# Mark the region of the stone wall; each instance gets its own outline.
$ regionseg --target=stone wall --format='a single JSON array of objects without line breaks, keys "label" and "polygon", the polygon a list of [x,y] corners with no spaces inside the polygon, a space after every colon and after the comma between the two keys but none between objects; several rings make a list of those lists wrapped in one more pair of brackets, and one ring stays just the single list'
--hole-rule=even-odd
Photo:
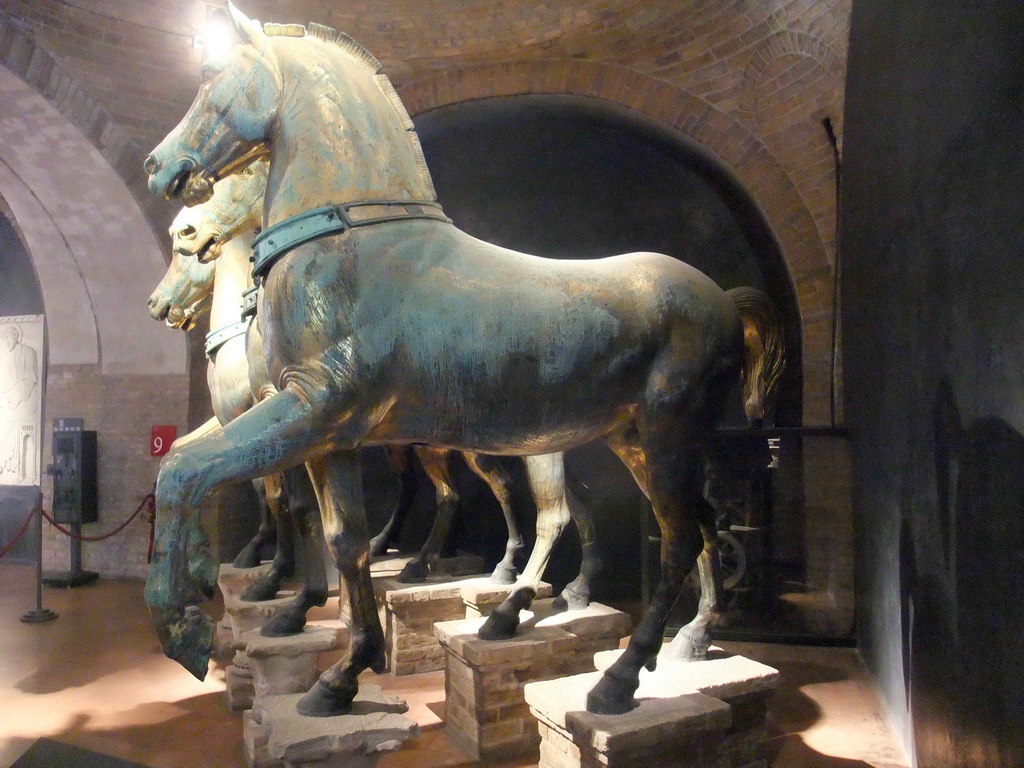
[{"label": "stone wall", "polygon": [[1021,204],[1022,132],[1021,81],[1023,6],[1014,0],[981,3],[959,0],[941,3],[857,0],[852,27],[843,208],[845,365],[853,454],[857,524],[857,619],[861,651],[879,681],[897,726],[920,766],[983,768],[1024,764],[1024,722],[1019,693],[1024,687],[1024,524],[1021,476],[1024,465],[1024,299],[1024,217]]}]

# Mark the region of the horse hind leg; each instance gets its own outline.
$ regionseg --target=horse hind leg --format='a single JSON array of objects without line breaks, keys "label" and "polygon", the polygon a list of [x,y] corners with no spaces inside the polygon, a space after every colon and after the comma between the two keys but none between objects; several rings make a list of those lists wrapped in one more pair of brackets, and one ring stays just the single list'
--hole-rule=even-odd
[{"label": "horse hind leg", "polygon": [[573,495],[567,493],[566,498],[570,515],[577,528],[581,545],[581,565],[579,574],[566,586],[555,600],[553,605],[560,610],[579,610],[591,605],[591,583],[603,566],[597,547],[595,528],[589,508]]},{"label": "horse hind leg", "polygon": [[714,526],[713,511],[701,495],[701,444],[716,412],[706,397],[699,397],[696,408],[682,417],[666,418],[662,410],[658,420],[649,419],[639,432],[619,434],[608,443],[628,467],[651,502],[661,533],[661,576],[650,605],[621,656],[604,674],[587,698],[587,711],[605,714],[620,714],[632,708],[641,667],[654,668],[669,617],[687,576],[699,556],[706,555],[708,564],[699,574],[710,583],[702,586],[702,599],[697,616],[689,626],[694,658],[703,654],[710,643],[710,633],[720,613],[718,596],[722,594],[715,542],[708,543],[704,533],[705,526]]},{"label": "horse hind leg", "polygon": [[448,535],[455,511],[459,503],[459,497],[454,485],[449,466],[449,450],[417,446],[414,451],[435,488],[437,507],[437,513],[427,539],[421,549],[403,568],[396,580],[402,583],[419,583],[425,581],[431,569],[435,566]]},{"label": "horse hind leg", "polygon": [[260,634],[269,637],[289,636],[301,632],[306,623],[306,614],[312,607],[326,605],[328,586],[322,553],[323,531],[319,508],[312,485],[305,467],[301,465],[284,473],[289,508],[295,533],[296,553],[301,557],[304,573],[302,586],[297,596],[260,629]]},{"label": "horse hind leg", "polygon": [[487,484],[501,507],[508,531],[508,537],[503,558],[498,562],[490,578],[492,582],[500,584],[512,584],[516,582],[517,573],[515,559],[525,546],[513,512],[511,502],[511,479],[495,457],[466,452],[462,454],[469,468]]}]

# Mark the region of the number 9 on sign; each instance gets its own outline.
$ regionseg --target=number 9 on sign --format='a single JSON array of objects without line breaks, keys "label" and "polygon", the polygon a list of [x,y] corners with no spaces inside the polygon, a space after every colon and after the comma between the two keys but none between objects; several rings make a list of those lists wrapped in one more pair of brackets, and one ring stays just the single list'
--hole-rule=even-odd
[{"label": "number 9 on sign", "polygon": [[161,456],[167,453],[176,438],[176,425],[153,425],[151,429],[150,452],[150,456]]}]

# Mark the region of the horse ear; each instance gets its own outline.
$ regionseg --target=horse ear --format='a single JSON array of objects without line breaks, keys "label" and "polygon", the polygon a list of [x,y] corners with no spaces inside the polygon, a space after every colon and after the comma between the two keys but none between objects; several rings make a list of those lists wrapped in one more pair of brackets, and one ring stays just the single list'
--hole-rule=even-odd
[{"label": "horse ear", "polygon": [[228,8],[237,29],[242,38],[243,42],[247,42],[259,48],[264,40],[265,36],[263,32],[262,27],[257,20],[251,20],[243,13],[229,0],[228,4]]}]

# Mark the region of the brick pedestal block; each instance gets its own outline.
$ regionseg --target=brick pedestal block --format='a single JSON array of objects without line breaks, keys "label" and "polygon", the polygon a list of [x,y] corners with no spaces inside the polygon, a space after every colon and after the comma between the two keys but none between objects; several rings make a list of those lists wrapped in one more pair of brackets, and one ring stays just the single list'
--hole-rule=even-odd
[{"label": "brick pedestal block", "polygon": [[321,653],[337,650],[347,646],[350,640],[350,631],[339,620],[308,623],[300,634],[283,637],[262,637],[257,629],[244,634],[245,652],[253,670],[254,700],[258,701],[265,696],[304,693],[312,687],[319,675],[318,661]]},{"label": "brick pedestal block", "polygon": [[593,669],[594,648],[615,648],[630,629],[629,615],[599,604],[577,611],[555,613],[550,599],[535,603],[535,611],[523,611],[523,623],[514,638],[504,641],[485,641],[476,636],[484,618],[466,619],[436,624],[435,631],[445,653],[446,689],[446,732],[464,751],[475,759],[487,761],[535,751],[539,742],[536,725],[524,698],[524,686],[531,681],[556,679]]},{"label": "brick pedestal block", "polygon": [[[513,589],[513,585],[502,586],[492,584],[487,576],[476,576],[459,579],[432,576],[422,584],[407,584],[396,581],[393,577],[375,576],[373,580],[379,615],[386,638],[386,653],[390,671],[397,676],[444,669],[444,653],[434,632],[434,624],[480,614],[475,611],[484,610],[488,613],[503,601]],[[542,586],[550,594],[550,584]]]},{"label": "brick pedestal block", "polygon": [[406,740],[419,736],[418,724],[402,715],[408,708],[401,698],[384,696],[379,686],[363,684],[354,702],[351,714],[332,717],[308,717],[297,714],[296,705],[302,694],[263,697],[243,718],[243,738],[247,761],[250,768],[371,768],[381,753],[399,748]]},{"label": "brick pedestal block", "polygon": [[[397,582],[396,578],[415,555],[392,552],[372,559],[370,567],[371,575],[379,609],[383,599],[383,590],[402,587],[414,588],[421,585]],[[436,569],[423,584],[437,584],[478,576],[484,565],[483,558],[475,555],[465,555],[449,558],[441,558],[436,565]],[[343,590],[340,595],[340,617],[347,624],[351,625],[351,613],[347,593]],[[385,614],[381,612],[381,623],[385,626]],[[429,671],[421,669],[415,671]]]},{"label": "brick pedestal block", "polygon": [[[764,752],[767,735],[765,720],[766,701],[778,683],[778,671],[743,657],[721,655],[706,661],[682,662],[660,658],[656,672],[641,671],[636,708],[622,715],[595,715],[585,710],[586,695],[602,675],[597,671],[559,680],[527,684],[524,696],[537,722],[541,739],[539,768],[628,768],[639,765],[650,768],[768,768]],[[595,659],[597,668],[605,669],[622,651],[599,652]]]},{"label": "brick pedestal block", "polygon": [[[518,585],[499,585],[491,581],[489,577],[478,577],[463,583],[461,590],[462,599],[465,605],[465,618],[470,619],[488,615],[504,601]],[[551,585],[541,581],[537,588],[537,598],[546,598],[551,596]]]}]

